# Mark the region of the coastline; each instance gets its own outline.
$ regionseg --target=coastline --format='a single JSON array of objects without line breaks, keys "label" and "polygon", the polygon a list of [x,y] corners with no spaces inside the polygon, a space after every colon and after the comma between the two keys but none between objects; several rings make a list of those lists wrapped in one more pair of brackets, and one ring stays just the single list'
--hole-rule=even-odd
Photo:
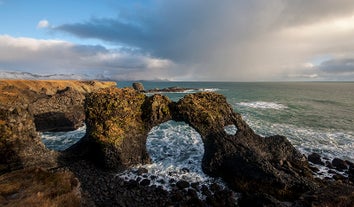
[{"label": "coastline", "polygon": [[[85,195],[89,194],[88,196],[97,206],[112,205],[122,206],[131,204],[134,202],[143,204],[145,202],[149,201],[151,205],[155,204],[160,205],[173,205],[177,204],[182,205],[194,204],[200,206],[217,204],[223,201],[228,203],[224,203],[225,206],[230,206],[232,202],[230,192],[216,191],[213,194],[209,195],[205,201],[201,201],[195,197],[195,192],[176,186],[176,191],[171,193],[171,194],[160,189],[150,186],[145,186],[141,184],[141,180],[125,182],[117,178],[116,174],[112,173],[112,170],[103,170],[92,164],[81,160],[82,158],[80,152],[78,157],[73,153],[66,154],[56,153],[54,157],[45,147],[38,142],[38,135],[35,135],[35,129],[33,117],[33,109],[29,110],[28,105],[31,105],[34,97],[46,100],[39,106],[42,106],[50,100],[61,100],[65,97],[69,97],[70,100],[75,100],[80,94],[82,101],[83,90],[88,95],[89,90],[82,86],[77,87],[79,83],[73,82],[74,86],[69,89],[66,87],[54,87],[50,84],[45,86],[48,90],[46,92],[42,90],[44,86],[40,84],[36,84],[31,87],[26,86],[17,91],[7,85],[5,88],[6,93],[1,93],[3,98],[2,100],[11,100],[11,103],[6,101],[2,102],[2,117],[1,128],[4,132],[2,139],[8,140],[8,136],[9,136],[17,140],[28,140],[24,143],[31,145],[35,144],[39,146],[44,153],[42,155],[46,156],[46,158],[53,157],[53,163],[46,162],[44,166],[40,159],[36,162],[28,162],[28,167],[25,161],[29,156],[39,156],[34,154],[21,155],[22,149],[16,152],[20,154],[20,160],[24,168],[30,167],[38,167],[47,169],[54,172],[58,170],[67,170],[74,172],[81,184],[82,188],[85,192],[81,192],[81,196],[85,197]],[[120,89],[115,90],[111,89],[107,89],[93,94],[98,96],[92,100],[92,105],[85,105],[86,109],[90,107],[100,112],[102,105],[95,105],[98,100],[105,100],[108,102],[102,102],[109,104],[120,104],[120,102],[111,102],[112,97],[118,97],[121,92],[126,100],[124,100],[133,103],[137,103],[134,101],[136,97],[145,108],[141,113],[147,113],[143,117],[151,124],[155,125],[168,119],[168,116],[176,117],[177,120],[190,116],[194,116],[193,120],[200,119],[200,114],[190,114],[186,112],[173,112],[174,107],[189,110],[194,106],[190,105],[183,105],[182,103],[179,105],[172,104],[173,107],[164,108],[164,106],[169,106],[170,102],[162,96],[154,96],[145,103],[146,97],[138,94],[138,93],[128,90],[125,92]],[[204,95],[209,97],[205,103],[203,96],[197,97],[193,95],[189,96],[191,103],[197,101],[197,108],[201,105],[210,104],[218,104],[212,109],[220,108],[220,114],[225,112],[225,116],[227,116],[229,112],[228,104],[224,110],[220,107],[227,101],[213,93],[205,93]],[[210,119],[210,123],[206,129],[202,124],[199,128],[199,123],[189,122],[194,125],[205,138],[208,138],[210,132],[212,134],[219,129],[213,124],[216,123]],[[13,129],[19,123],[16,121],[9,125],[12,122],[7,122],[17,116],[18,116],[20,121],[25,116],[26,123],[22,124],[24,129],[29,126],[32,130],[25,133],[19,129],[21,131],[8,131],[9,128]],[[342,184],[332,181],[322,181],[318,182],[310,178],[309,182],[312,182],[317,185],[326,186],[327,189]],[[253,136],[247,125],[241,121],[236,123],[238,128]],[[351,200],[350,194],[345,194],[344,189],[352,189],[352,183],[348,179],[347,184],[343,184],[343,194],[349,199],[348,202],[352,202]],[[272,197],[270,200],[258,195],[257,199],[262,202],[270,201],[279,205],[283,202]],[[209,113],[211,117],[217,117],[221,121],[225,121],[224,117],[210,111],[206,111],[205,113]],[[247,201],[247,199],[254,198],[255,194],[252,194],[244,198],[240,203]],[[298,200],[292,202],[306,203],[311,201],[305,200],[301,201],[300,197],[297,197]],[[150,116],[150,113],[155,111],[160,112],[159,116]],[[158,108],[149,108],[151,103],[157,103]],[[12,107],[16,107],[17,113],[13,114],[10,108]],[[137,116],[141,117],[139,105],[137,107],[138,112]],[[209,114],[203,121],[209,120]],[[78,102],[78,105],[84,105],[83,102]],[[342,182],[346,182],[346,178],[339,181]],[[129,121],[124,119],[120,121],[122,122]],[[69,83],[64,81],[64,86]],[[90,111],[86,111],[86,114],[90,114]],[[117,117],[116,113],[111,117]],[[280,167],[289,168],[286,165]],[[171,114],[169,115],[168,110],[171,110]],[[55,83],[55,81],[50,81],[50,83]],[[8,97],[13,97],[13,99],[8,99]],[[36,159],[39,157],[34,157],[31,159]],[[310,193],[311,190],[303,194]],[[17,83],[23,83],[21,80]],[[61,102],[52,102],[56,104]],[[102,121],[102,118],[96,121]],[[120,131],[116,131],[111,133],[116,133]],[[258,138],[260,143],[262,139]],[[197,112],[202,108],[198,108]],[[19,133],[16,135],[12,135],[15,133]],[[349,170],[353,167],[349,166]],[[315,186],[314,192],[316,192],[316,188]],[[325,189],[321,187],[317,189]],[[33,124],[28,125],[28,123],[33,123]],[[91,129],[91,132],[96,132]],[[220,156],[224,156],[222,153]],[[233,182],[230,179],[229,182]],[[273,140],[278,140],[278,138]],[[263,162],[267,160],[262,160]]]}]

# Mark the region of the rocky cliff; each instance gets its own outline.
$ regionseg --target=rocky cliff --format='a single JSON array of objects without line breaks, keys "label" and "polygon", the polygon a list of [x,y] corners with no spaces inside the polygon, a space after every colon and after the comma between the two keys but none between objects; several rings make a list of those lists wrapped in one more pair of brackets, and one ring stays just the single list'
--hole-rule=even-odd
[{"label": "rocky cliff", "polygon": [[[224,97],[216,93],[206,92],[188,95],[176,103],[161,95],[156,95],[148,97],[132,89],[112,89],[106,90],[100,90],[87,96],[85,107],[86,113],[87,133],[84,139],[69,150],[73,153],[87,152],[86,157],[106,168],[121,170],[135,164],[150,162],[145,146],[147,135],[152,127],[168,120],[184,121],[197,130],[200,134],[204,143],[205,152],[202,164],[203,171],[210,175],[221,177],[235,190],[250,193],[266,193],[280,199],[293,199],[305,192],[315,189],[317,185],[313,177],[306,158],[294,148],[286,138],[281,136],[276,136],[264,138],[254,133],[252,129],[244,122],[239,114],[235,113]],[[229,135],[224,131],[224,127],[231,124],[235,125],[238,132],[234,135]]]},{"label": "rocky cliff", "polygon": [[[238,113],[234,112],[224,96],[215,93],[205,92],[187,95],[176,103],[162,95],[147,96],[132,89],[120,89],[113,87],[111,83],[105,84],[97,82],[16,82],[0,82],[1,89],[0,120],[0,159],[1,173],[18,168],[31,166],[52,167],[60,160],[62,165],[66,165],[78,175],[86,189],[100,196],[102,192],[95,189],[122,188],[114,192],[123,192],[113,204],[110,196],[117,197],[115,193],[103,191],[106,198],[98,198],[97,202],[105,200],[101,205],[118,205],[128,195],[126,189],[139,188],[135,183],[111,185],[110,179],[115,180],[116,176],[107,175],[108,170],[120,171],[133,165],[151,162],[145,146],[148,132],[155,126],[168,120],[183,121],[187,123],[199,132],[203,140],[205,152],[202,163],[203,171],[212,176],[221,177],[233,190],[244,193],[239,205],[278,206],[319,206],[354,205],[353,187],[350,183],[346,184],[314,179],[307,158],[296,150],[284,136],[260,137],[247,124]],[[81,125],[84,117],[87,127],[86,136],[65,152],[55,153],[48,150],[40,143],[37,130],[65,130]],[[83,173],[83,164],[76,168],[74,162],[94,163],[97,167],[89,168],[88,173]],[[226,134],[224,126],[233,125],[238,129],[234,135]],[[327,196],[335,196],[341,199],[320,201]],[[99,183],[95,182],[100,176],[106,175]],[[100,173],[92,174],[97,169],[104,169]],[[144,187],[144,192],[152,192],[157,195],[156,190],[148,191]],[[84,182],[94,182],[94,184],[87,184]],[[146,201],[142,199],[142,204]]]},{"label": "rocky cliff", "polygon": [[83,103],[86,94],[100,88],[115,86],[115,83],[108,82],[82,81],[40,81],[18,80],[0,80],[0,172],[31,166],[48,166],[56,164],[56,153],[46,149],[39,138],[37,131],[66,130],[71,130],[81,126],[84,122],[85,117]]}]

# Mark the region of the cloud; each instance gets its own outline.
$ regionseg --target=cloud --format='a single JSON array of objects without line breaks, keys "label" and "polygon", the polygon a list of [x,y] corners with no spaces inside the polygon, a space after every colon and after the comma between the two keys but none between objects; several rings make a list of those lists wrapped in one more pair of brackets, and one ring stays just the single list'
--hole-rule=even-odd
[{"label": "cloud", "polygon": [[46,20],[42,20],[38,22],[37,27],[38,28],[48,28],[50,25],[48,21]]},{"label": "cloud", "polygon": [[98,75],[103,74],[113,79],[143,79],[151,77],[155,77],[166,78],[168,71],[166,70],[174,65],[170,60],[154,58],[143,54],[133,54],[116,50],[108,49],[102,46],[83,45],[79,45],[64,41],[50,40],[41,40],[30,38],[17,38],[6,35],[0,35],[0,69],[7,70],[11,70],[24,71],[33,73],[46,74],[66,73],[67,74],[85,74]]},{"label": "cloud", "polygon": [[324,62],[319,65],[319,69],[324,72],[329,73],[335,74],[338,73],[340,74],[345,73],[353,73],[354,75],[354,58],[348,59],[350,58],[345,58],[347,59],[332,59]]},{"label": "cloud", "polygon": [[154,57],[170,60],[179,66],[174,75],[178,78],[189,78],[203,80],[236,80],[240,81],[265,80],[281,80],[285,77],[291,77],[291,74],[298,74],[303,77],[320,78],[321,74],[304,67],[293,67],[304,65],[319,56],[329,55],[335,58],[346,56],[354,58],[354,38],[354,2],[350,0],[315,0],[311,1],[275,0],[264,1],[256,0],[245,1],[239,0],[226,0],[221,3],[211,0],[196,1],[184,0],[173,0],[169,1],[152,1],[153,7],[139,7],[138,11],[134,9],[121,11],[117,18],[95,18],[82,22],[70,24],[64,24],[54,28],[55,31],[64,32],[83,38],[94,38],[114,44],[132,48],[137,51],[149,54]]},{"label": "cloud", "polygon": [[[116,78],[142,79],[169,78],[175,80],[217,80],[240,81],[315,80],[338,80],[354,77],[342,75],[351,73],[348,64],[354,57],[354,1],[350,0],[267,0],[226,0],[221,2],[212,0],[147,0],[130,2],[122,1],[110,2],[110,6],[117,9],[117,17],[96,17],[79,22],[65,23],[55,27],[44,19],[38,23],[37,28],[46,28],[50,30],[49,34],[66,33],[80,38],[102,42],[106,45],[80,45],[65,41],[45,40],[0,36],[0,67],[17,68],[46,72],[48,68],[57,70],[93,73],[104,73]],[[329,57],[324,60],[318,61],[322,57]]]}]

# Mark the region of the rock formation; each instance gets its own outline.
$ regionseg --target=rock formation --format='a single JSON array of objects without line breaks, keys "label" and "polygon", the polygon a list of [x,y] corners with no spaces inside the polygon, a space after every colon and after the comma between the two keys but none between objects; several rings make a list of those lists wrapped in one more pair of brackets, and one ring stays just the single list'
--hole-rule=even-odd
[{"label": "rock formation", "polygon": [[[316,185],[308,165],[307,159],[295,149],[285,137],[277,136],[264,138],[254,133],[250,127],[243,121],[240,115],[234,112],[224,96],[209,92],[200,93],[187,95],[177,103],[171,102],[166,96],[158,95],[148,97],[131,89],[112,89],[106,90],[99,90],[87,96],[85,105],[86,113],[87,134],[85,138],[68,151],[75,153],[81,153],[86,150],[86,156],[98,164],[107,168],[120,170],[135,164],[142,164],[150,161],[145,146],[147,135],[152,127],[171,119],[178,121],[184,121],[189,124],[199,132],[204,143],[205,152],[202,167],[207,174],[214,176],[222,177],[234,190],[250,193],[266,193],[280,199],[293,199],[307,191],[315,189]],[[235,125],[238,129],[236,135],[227,135],[223,128],[231,124]]]},{"label": "rock formation", "polygon": [[[187,123],[199,132],[203,140],[205,152],[202,163],[203,171],[209,175],[223,178],[233,190],[244,193],[239,204],[271,205],[288,206],[289,202],[297,206],[305,206],[318,205],[318,198],[324,198],[328,195],[334,195],[340,198],[332,200],[326,199],[324,204],[329,205],[343,204],[350,206],[353,202],[352,185],[317,180],[313,178],[307,159],[293,147],[285,137],[281,136],[262,137],[256,134],[243,120],[240,114],[234,112],[224,96],[210,92],[205,92],[187,95],[178,102],[173,102],[164,95],[154,95],[149,97],[133,89],[125,89],[111,88],[112,84],[103,84],[99,82],[22,82],[0,81],[0,174],[23,167],[38,166],[47,168],[55,167],[58,160],[66,161],[60,164],[67,165],[82,158],[94,163],[103,169],[116,170],[128,169],[131,165],[149,163],[150,159],[145,146],[148,132],[155,126],[168,120],[183,121]],[[61,153],[55,153],[45,148],[39,139],[37,130],[58,130],[75,128],[81,124],[84,117],[87,127],[86,136],[66,151]],[[225,133],[224,126],[233,125],[237,128],[236,134],[232,135]],[[350,180],[353,176],[351,165],[348,170],[351,174]],[[78,174],[82,168],[77,166]]]},{"label": "rock formation", "polygon": [[45,148],[38,135],[37,131],[62,130],[71,130],[82,125],[85,117],[83,107],[85,94],[99,88],[115,86],[115,83],[104,83],[92,81],[36,81],[14,80],[0,80],[0,172],[4,172],[24,167],[35,166],[42,166],[46,167],[55,165],[57,153],[51,151]]},{"label": "rock formation", "polygon": [[136,91],[146,93],[173,93],[184,92],[190,90],[197,90],[199,89],[192,88],[188,88],[178,87],[176,86],[164,88],[160,89],[161,88],[156,88],[145,90],[145,89],[142,83],[138,82],[134,82],[132,85],[132,86]]},{"label": "rock formation", "polygon": [[167,97],[159,95],[148,97],[132,89],[122,89],[112,88],[107,90],[100,90],[87,96],[85,101],[87,133],[85,137],[77,144],[67,150],[73,153],[84,153],[81,155],[90,157],[93,153],[92,159],[98,164],[107,168],[120,170],[135,164],[144,164],[151,161],[146,150],[146,141],[147,135],[152,127],[172,118],[168,106],[171,102]]},{"label": "rock formation", "polygon": [[144,92],[145,90],[143,84],[139,82],[134,82],[132,85],[132,86],[136,91],[140,92]]}]

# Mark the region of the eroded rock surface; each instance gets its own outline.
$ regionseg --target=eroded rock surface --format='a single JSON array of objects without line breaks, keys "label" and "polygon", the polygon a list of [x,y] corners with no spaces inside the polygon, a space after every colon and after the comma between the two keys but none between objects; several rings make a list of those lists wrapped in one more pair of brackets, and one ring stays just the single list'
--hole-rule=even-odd
[{"label": "eroded rock surface", "polygon": [[69,149],[68,152],[74,153],[79,153],[83,156],[91,159],[99,165],[107,168],[120,170],[135,164],[145,164],[150,162],[149,156],[146,150],[146,141],[147,135],[152,127],[168,120],[172,118],[170,112],[168,105],[172,102],[167,97],[159,95],[148,97],[132,89],[127,88],[125,89],[112,88],[107,90],[100,90],[87,96],[85,104],[86,116],[87,134],[80,142]]},{"label": "eroded rock surface", "polygon": [[51,151],[46,148],[41,141],[37,131],[62,130],[70,130],[78,127],[83,124],[84,118],[84,110],[83,105],[85,94],[103,87],[110,87],[115,85],[115,83],[104,83],[92,81],[40,81],[18,80],[0,80],[0,173],[31,166],[40,166],[42,167],[55,166],[57,161],[57,153]]},{"label": "eroded rock surface", "polygon": [[[83,140],[68,151],[75,152],[82,152],[86,149],[88,158],[92,158],[95,162],[107,168],[120,170],[132,165],[148,163],[149,159],[145,146],[147,135],[152,127],[171,119],[178,121],[184,121],[189,124],[199,132],[204,143],[205,152],[202,165],[203,171],[210,175],[221,177],[234,189],[238,191],[252,193],[266,193],[280,199],[293,199],[305,192],[316,188],[316,184],[313,178],[306,158],[295,149],[284,136],[274,136],[265,138],[255,134],[252,130],[232,108],[227,102],[224,96],[210,92],[205,92],[187,95],[177,103],[171,102],[167,97],[160,95],[148,97],[132,89],[103,89],[88,95],[86,100],[87,134]],[[223,128],[231,124],[235,125],[238,130],[235,135],[227,135]]]},{"label": "eroded rock surface", "polygon": [[[19,82],[18,85],[1,81],[0,110],[0,174],[23,167],[38,166],[48,168],[55,167],[59,158],[62,165],[68,166],[84,182],[83,186],[95,195],[95,191],[101,197],[95,200],[102,206],[110,204],[115,205],[119,202],[130,204],[129,200],[122,201],[114,196],[113,200],[108,196],[113,196],[109,189],[118,188],[123,196],[136,199],[137,195],[149,197],[145,192],[156,192],[148,186],[140,186],[136,183],[111,186],[110,179],[119,179],[104,169],[122,170],[136,164],[149,163],[150,159],[145,146],[148,132],[155,126],[168,120],[185,121],[200,133],[204,144],[205,152],[202,163],[203,171],[212,176],[222,177],[232,189],[243,193],[240,204],[247,206],[251,200],[255,205],[276,206],[293,206],[353,205],[353,187],[350,183],[328,182],[314,179],[306,158],[294,148],[284,136],[261,137],[254,132],[231,107],[224,96],[210,92],[205,92],[187,95],[177,103],[162,95],[147,96],[133,89],[108,88],[93,91],[89,87],[101,83],[91,82],[77,83],[78,85],[47,83],[36,84]],[[87,133],[83,139],[64,153],[55,153],[46,149],[40,141],[36,129],[42,126],[44,130],[53,130],[53,126],[43,124],[52,118],[67,122],[63,127],[76,126],[72,123],[82,123],[82,116],[86,117]],[[102,168],[98,174],[90,174],[92,167],[82,173],[82,157],[90,163],[92,161]],[[224,126],[234,125],[237,129],[236,134],[232,135],[225,133]],[[184,194],[177,191],[170,199],[177,202]],[[107,174],[100,183],[95,181],[102,173]],[[353,167],[349,164],[349,179],[353,178]],[[323,199],[334,195],[340,199]],[[156,202],[167,203],[160,200],[167,196],[161,196]],[[83,93],[87,96],[83,106]],[[144,204],[145,200],[139,199],[140,204]],[[80,115],[82,108],[86,114]],[[132,194],[127,196],[126,189]],[[91,182],[85,184],[85,179]],[[105,195],[109,197],[100,198]]]}]

